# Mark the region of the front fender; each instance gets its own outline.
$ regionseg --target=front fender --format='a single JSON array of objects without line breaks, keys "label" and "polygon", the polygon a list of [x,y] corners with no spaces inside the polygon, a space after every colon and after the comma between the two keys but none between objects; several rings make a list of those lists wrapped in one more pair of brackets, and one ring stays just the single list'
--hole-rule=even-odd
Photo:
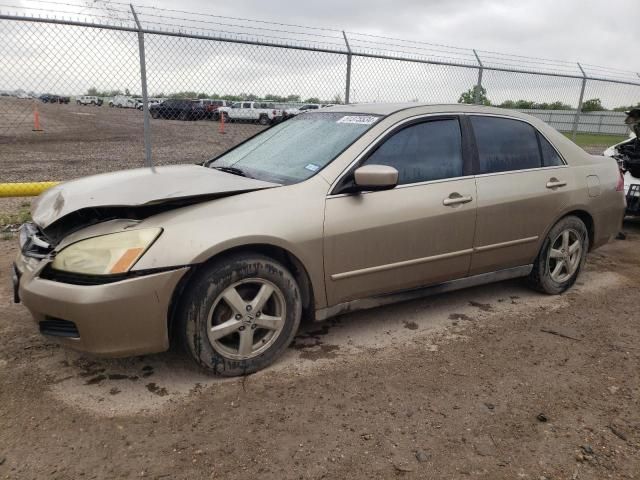
[{"label": "front fender", "polygon": [[310,277],[316,300],[322,303],[325,298],[324,283],[323,248],[324,203],[328,186],[319,175],[316,180],[304,182],[300,184],[261,191],[256,191],[190,206],[160,214],[140,222],[140,228],[154,226],[163,228],[163,233],[135,266],[133,270],[141,270],[186,265],[200,264],[230,249],[254,245],[265,245],[280,248],[295,256],[302,264]]}]

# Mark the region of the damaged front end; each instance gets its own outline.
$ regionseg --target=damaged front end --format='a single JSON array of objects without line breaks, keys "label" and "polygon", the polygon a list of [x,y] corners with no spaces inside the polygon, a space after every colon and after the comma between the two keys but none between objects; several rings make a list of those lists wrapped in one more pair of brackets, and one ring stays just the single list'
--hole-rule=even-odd
[{"label": "damaged front end", "polygon": [[605,152],[605,155],[611,156],[616,159],[623,174],[624,178],[627,207],[626,214],[632,216],[640,216],[640,108],[636,108],[627,112],[627,117],[624,123],[632,129],[635,136],[628,140],[612,147]]},{"label": "damaged front end", "polygon": [[[19,237],[21,254],[17,260],[16,276],[20,277],[26,269],[33,275],[62,281],[66,283],[102,284],[146,272],[100,272],[96,275],[89,271],[78,275],[66,273],[61,269],[53,269],[53,265],[64,250],[75,244],[86,240],[133,230],[146,219],[168,211],[222,198],[278,186],[277,184],[240,176],[196,165],[182,165],[145,169],[137,169],[92,176],[64,183],[47,190],[33,203],[32,220],[21,227]],[[14,281],[17,290],[19,278]]]}]

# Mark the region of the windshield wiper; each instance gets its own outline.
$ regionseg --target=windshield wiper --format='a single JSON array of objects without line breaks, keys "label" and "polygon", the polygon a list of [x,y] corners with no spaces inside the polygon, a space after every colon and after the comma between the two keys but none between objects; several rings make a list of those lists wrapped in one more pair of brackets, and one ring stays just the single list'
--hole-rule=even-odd
[{"label": "windshield wiper", "polygon": [[224,166],[214,166],[216,167],[211,167],[217,170],[224,171],[223,172],[232,174],[249,178],[253,178],[251,176],[244,171],[236,167]]}]

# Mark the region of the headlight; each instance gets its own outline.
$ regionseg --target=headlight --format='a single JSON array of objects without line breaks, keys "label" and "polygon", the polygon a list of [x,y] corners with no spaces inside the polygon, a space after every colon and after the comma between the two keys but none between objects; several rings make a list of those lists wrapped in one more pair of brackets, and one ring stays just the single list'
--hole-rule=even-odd
[{"label": "headlight", "polygon": [[80,241],[65,248],[57,254],[51,266],[57,270],[76,273],[95,275],[102,275],[122,273],[129,271],[130,269],[159,236],[162,230],[158,228],[149,228],[122,232],[95,237]]}]

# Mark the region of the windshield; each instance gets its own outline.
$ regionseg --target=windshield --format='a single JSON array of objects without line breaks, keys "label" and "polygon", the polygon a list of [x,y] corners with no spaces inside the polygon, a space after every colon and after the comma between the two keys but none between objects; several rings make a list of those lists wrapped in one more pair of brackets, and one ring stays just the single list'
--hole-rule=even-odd
[{"label": "windshield", "polygon": [[277,183],[290,184],[306,180],[333,160],[338,154],[352,143],[378,120],[379,116],[338,113],[306,113],[268,129],[211,162],[209,168],[233,168],[250,177]]}]

